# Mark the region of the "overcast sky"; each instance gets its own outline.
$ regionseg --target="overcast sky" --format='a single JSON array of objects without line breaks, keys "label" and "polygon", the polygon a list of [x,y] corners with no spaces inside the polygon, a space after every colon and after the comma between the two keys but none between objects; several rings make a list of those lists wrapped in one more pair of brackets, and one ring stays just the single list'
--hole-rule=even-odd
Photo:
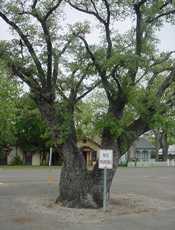
[{"label": "overcast sky", "polygon": [[[170,25],[166,24],[157,34],[158,34],[159,41],[160,39],[159,49],[163,51],[175,50],[175,26]],[[82,22],[86,20],[90,21],[91,23],[92,28],[92,32],[88,37],[88,39],[91,43],[98,39],[97,32],[95,25],[95,21],[94,18],[78,12],[69,8],[64,12],[66,12],[66,16],[65,23],[69,23],[72,24],[78,22]],[[7,25],[0,19],[0,39],[3,40],[9,39],[12,37],[9,30]],[[123,33],[124,32],[128,30],[131,24],[128,20],[128,22],[124,22],[119,24],[117,27],[118,30]]]}]

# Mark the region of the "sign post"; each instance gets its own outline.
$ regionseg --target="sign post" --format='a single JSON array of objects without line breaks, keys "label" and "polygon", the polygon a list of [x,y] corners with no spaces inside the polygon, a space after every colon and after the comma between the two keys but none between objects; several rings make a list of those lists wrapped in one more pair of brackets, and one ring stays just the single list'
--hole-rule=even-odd
[{"label": "sign post", "polygon": [[107,205],[107,169],[112,169],[113,167],[113,151],[111,150],[105,149],[101,149],[99,153],[99,167],[100,169],[104,169],[104,175],[103,192],[103,207],[104,211],[106,211]]},{"label": "sign post", "polygon": [[103,207],[104,211],[106,211],[107,203],[107,168],[104,168],[104,184],[103,199]]},{"label": "sign post", "polygon": [[48,183],[53,183],[54,179],[54,178],[51,174],[52,158],[53,153],[53,149],[54,148],[50,147],[49,158],[49,172],[48,179]]},{"label": "sign post", "polygon": [[50,148],[49,159],[49,168],[51,166],[52,162],[52,155],[53,151],[51,146]]}]

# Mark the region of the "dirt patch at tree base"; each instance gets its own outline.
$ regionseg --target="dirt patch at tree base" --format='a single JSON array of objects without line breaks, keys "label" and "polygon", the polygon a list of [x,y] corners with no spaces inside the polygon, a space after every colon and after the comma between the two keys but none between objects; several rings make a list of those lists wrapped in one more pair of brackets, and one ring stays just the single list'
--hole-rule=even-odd
[{"label": "dirt patch at tree base", "polygon": [[56,217],[57,221],[61,223],[99,223],[106,222],[110,221],[118,216],[127,215],[138,215],[142,213],[150,213],[154,214],[161,210],[166,209],[170,209],[175,208],[171,202],[159,200],[136,194],[112,194],[106,212],[103,211],[103,209],[81,209],[65,208],[60,204],[56,204],[54,200],[47,199],[49,197],[41,198],[41,197],[29,199],[26,197],[20,198],[20,202],[24,203],[29,208],[30,212],[34,213],[38,213],[49,216]]},{"label": "dirt patch at tree base", "polygon": [[32,222],[32,219],[27,217],[18,217],[13,220],[15,223],[22,224],[27,224]]}]

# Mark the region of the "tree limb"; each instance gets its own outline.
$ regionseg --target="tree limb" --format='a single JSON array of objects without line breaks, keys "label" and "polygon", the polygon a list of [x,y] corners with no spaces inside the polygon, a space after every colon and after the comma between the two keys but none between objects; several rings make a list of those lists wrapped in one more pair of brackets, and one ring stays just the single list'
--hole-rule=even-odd
[{"label": "tree limb", "polygon": [[51,8],[50,9],[44,17],[45,22],[49,17],[60,5],[63,0],[58,0],[58,2]]},{"label": "tree limb", "polygon": [[95,56],[92,52],[90,48],[88,43],[84,37],[80,35],[77,36],[83,41],[83,42],[87,51],[87,52],[89,55],[94,65],[99,73],[101,73],[102,72],[101,67],[97,61]]},{"label": "tree limb", "polygon": [[174,63],[173,70],[171,72],[166,78],[160,86],[158,90],[157,91],[156,95],[157,97],[161,97],[165,91],[171,84],[174,80],[175,82],[175,65]]},{"label": "tree limb", "polygon": [[79,101],[92,91],[98,86],[101,84],[101,80],[100,80],[96,82],[93,86],[88,88],[86,92],[85,92],[81,95],[76,98],[76,103]]},{"label": "tree limb", "polygon": [[35,64],[36,65],[39,76],[43,85],[45,84],[45,78],[44,80],[45,73],[39,60],[32,45],[27,37],[17,25],[17,24],[7,18],[5,14],[3,14],[0,10],[0,17],[16,31],[19,35],[25,44]]},{"label": "tree limb", "polygon": [[133,122],[133,123],[127,127],[125,131],[122,133],[118,139],[119,146],[120,148],[120,152],[121,156],[126,153],[126,152],[128,149],[137,138],[146,132],[150,130],[148,123],[143,119],[141,117],[134,121]]},{"label": "tree limb", "polygon": [[37,81],[33,78],[30,70],[28,69],[23,68],[18,66],[13,63],[11,64],[13,65],[11,65],[13,73],[16,75],[28,85],[33,89],[38,89],[36,90],[40,89],[40,86]]},{"label": "tree limb", "polygon": [[104,19],[100,17],[100,16],[95,6],[95,9],[94,7],[95,4],[92,0],[91,0],[91,4],[93,2],[93,4],[92,4],[95,11],[87,10],[89,9],[84,9],[80,7],[75,4],[72,3],[71,0],[67,0],[68,4],[73,8],[81,12],[86,13],[90,15],[92,15],[96,17],[101,23],[105,24],[106,23]]},{"label": "tree limb", "polygon": [[148,0],[141,0],[143,1],[138,1],[138,2],[134,4],[134,8],[136,15],[136,53],[135,51],[136,55],[140,56],[141,55],[142,45],[142,37],[143,33],[142,26],[142,17],[141,8],[140,10],[141,6]]},{"label": "tree limb", "polygon": [[31,7],[33,9],[35,9],[37,4],[38,0],[33,0],[33,3]]},{"label": "tree limb", "polygon": [[43,30],[44,36],[46,42],[47,50],[47,86],[50,87],[51,87],[52,70],[52,63],[53,53],[53,49],[52,45],[51,36],[48,28],[47,23],[44,18],[40,15],[36,9],[34,10],[36,11],[32,11],[31,14],[34,17],[39,21]]},{"label": "tree limb", "polygon": [[167,16],[171,14],[175,14],[175,9],[171,10],[170,10],[166,12],[164,12],[160,14],[153,18],[150,18],[145,21],[148,23],[152,23],[162,17]]}]

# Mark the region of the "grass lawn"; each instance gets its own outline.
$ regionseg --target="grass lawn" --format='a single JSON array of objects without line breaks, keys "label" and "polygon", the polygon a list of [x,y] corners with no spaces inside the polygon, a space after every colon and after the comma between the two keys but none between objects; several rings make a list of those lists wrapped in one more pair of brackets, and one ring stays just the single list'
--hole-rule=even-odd
[{"label": "grass lawn", "polygon": [[[38,169],[49,169],[49,166],[33,166],[23,165],[20,165],[16,166],[0,166],[0,169],[6,170],[15,169],[35,169],[33,170]],[[51,166],[52,169],[57,169],[61,168],[61,166]]]}]

